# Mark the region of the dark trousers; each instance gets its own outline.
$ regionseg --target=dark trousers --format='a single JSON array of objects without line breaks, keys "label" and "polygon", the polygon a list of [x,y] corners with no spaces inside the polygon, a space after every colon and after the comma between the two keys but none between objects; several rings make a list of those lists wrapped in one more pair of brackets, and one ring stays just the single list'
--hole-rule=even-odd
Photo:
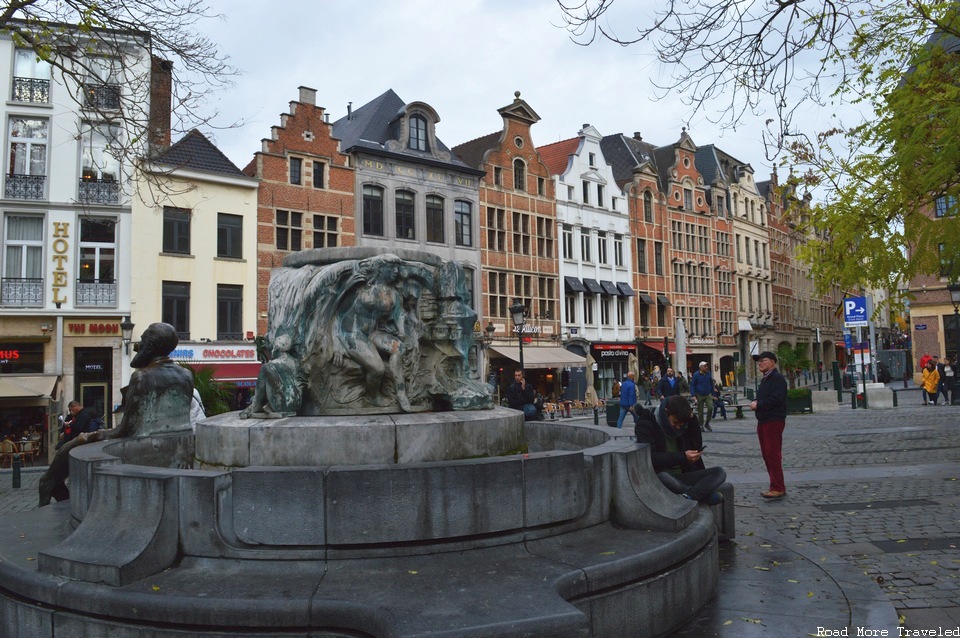
[{"label": "dark trousers", "polygon": [[702,470],[697,470],[675,475],[665,471],[657,474],[661,481],[668,489],[677,494],[685,494],[694,500],[701,501],[708,497],[722,485],[726,478],[725,471],[720,467],[713,467]]}]

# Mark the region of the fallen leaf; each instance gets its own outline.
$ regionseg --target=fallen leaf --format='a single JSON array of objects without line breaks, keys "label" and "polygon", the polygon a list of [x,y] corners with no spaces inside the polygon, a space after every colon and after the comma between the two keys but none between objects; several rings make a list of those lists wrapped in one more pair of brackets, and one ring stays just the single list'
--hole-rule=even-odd
[{"label": "fallen leaf", "polygon": [[599,554],[604,556],[608,555],[613,555],[617,553],[613,551],[609,551],[607,552],[602,552]]},{"label": "fallen leaf", "polygon": [[741,617],[741,621],[742,620],[746,622],[757,624],[761,624],[761,620],[760,619],[746,618]]},{"label": "fallen leaf", "polygon": [[734,622],[730,620],[726,620],[723,624],[723,626],[727,626],[732,624]]},{"label": "fallen leaf", "polygon": [[904,543],[907,541],[904,539],[900,539],[902,540],[898,540],[895,542],[900,543]]},{"label": "fallen leaf", "polygon": [[408,573],[412,575],[415,575],[419,573],[415,570],[409,570]]},{"label": "fallen leaf", "polygon": [[154,585],[150,588],[154,591],[160,591],[161,587],[157,585]]},{"label": "fallen leaf", "polygon": [[931,561],[930,564],[933,565],[938,565],[938,562],[936,561]]},{"label": "fallen leaf", "polygon": [[766,567],[760,566],[754,566],[754,570],[755,569],[762,571],[770,571],[770,569]]},{"label": "fallen leaf", "polygon": [[814,592],[810,591],[808,591],[807,596],[809,597],[813,597],[815,595]]},{"label": "fallen leaf", "polygon": [[788,579],[787,583],[788,582],[793,583],[799,583],[799,581],[794,579]]}]

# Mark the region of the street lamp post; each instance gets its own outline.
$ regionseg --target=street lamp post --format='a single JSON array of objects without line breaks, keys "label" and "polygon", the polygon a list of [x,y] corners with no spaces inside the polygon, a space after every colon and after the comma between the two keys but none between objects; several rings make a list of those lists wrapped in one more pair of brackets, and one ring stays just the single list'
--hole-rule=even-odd
[{"label": "street lamp post", "polygon": [[956,349],[952,368],[954,371],[954,385],[952,389],[951,405],[960,405],[960,375],[957,371],[960,358],[960,281],[952,281],[947,287],[950,293],[952,303],[954,310],[954,330],[956,338]]},{"label": "street lamp post", "polygon": [[131,321],[129,316],[126,316],[119,326],[121,331],[122,344],[124,345],[126,355],[130,355],[130,348],[135,324]]},{"label": "street lamp post", "polygon": [[516,330],[518,334],[519,356],[519,364],[521,372],[524,372],[523,345],[523,327],[525,323],[526,308],[521,301],[517,297],[514,301],[509,310]]}]

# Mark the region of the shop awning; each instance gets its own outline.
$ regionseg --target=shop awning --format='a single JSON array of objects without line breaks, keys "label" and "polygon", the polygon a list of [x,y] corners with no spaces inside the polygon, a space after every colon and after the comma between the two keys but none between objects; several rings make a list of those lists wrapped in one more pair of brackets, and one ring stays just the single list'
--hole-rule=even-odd
[{"label": "shop awning", "polygon": [[632,288],[629,283],[623,282],[619,282],[615,285],[617,285],[621,295],[629,297],[637,295]]},{"label": "shop awning", "polygon": [[[662,341],[646,341],[641,343],[645,346],[661,353],[663,352],[663,345],[664,345]],[[668,342],[668,354],[676,354],[676,344],[673,342]],[[692,350],[690,348],[686,348],[686,354],[692,354]]]},{"label": "shop awning", "polygon": [[59,377],[55,375],[23,376],[16,376],[2,375],[0,379],[0,398],[53,398],[55,387]]},{"label": "shop awning", "polygon": [[671,304],[668,298],[664,295],[658,295],[658,303],[661,305],[666,306],[670,306]]},{"label": "shop awning", "polygon": [[619,296],[620,294],[619,290],[615,284],[611,281],[605,280],[601,280],[600,283],[603,290],[605,294],[613,296]]},{"label": "shop awning", "polygon": [[214,369],[213,376],[218,381],[232,383],[243,386],[251,386],[255,384],[262,364],[258,362],[247,362],[241,363],[237,363],[199,363],[194,366],[198,368],[211,367]]},{"label": "shop awning", "polygon": [[586,289],[581,281],[576,277],[568,276],[564,277],[565,286],[568,291],[577,292],[586,292]]},{"label": "shop awning", "polygon": [[647,305],[654,305],[654,300],[651,296],[644,293],[638,293],[639,299],[640,297],[641,302]]},{"label": "shop awning", "polygon": [[604,294],[604,289],[597,280],[588,278],[584,278],[582,283],[586,286],[587,291],[593,294]]},{"label": "shop awning", "polygon": [[[585,358],[559,347],[528,347],[523,348],[524,360],[524,368],[548,368],[585,367]],[[499,346],[490,346],[490,350],[501,356],[519,363],[519,347]]]}]

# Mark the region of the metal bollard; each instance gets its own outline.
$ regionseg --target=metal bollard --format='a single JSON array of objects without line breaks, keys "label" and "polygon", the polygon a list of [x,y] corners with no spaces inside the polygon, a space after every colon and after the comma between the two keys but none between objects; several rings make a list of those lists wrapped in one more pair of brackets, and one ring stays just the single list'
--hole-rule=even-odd
[{"label": "metal bollard", "polygon": [[14,454],[13,456],[11,468],[12,468],[12,488],[17,489],[21,487],[21,459],[20,454]]},{"label": "metal bollard", "polygon": [[857,394],[855,390],[851,392],[852,409],[857,409]]},{"label": "metal bollard", "polygon": [[595,425],[599,425],[599,411],[598,407],[595,406],[593,409],[593,424]]}]

